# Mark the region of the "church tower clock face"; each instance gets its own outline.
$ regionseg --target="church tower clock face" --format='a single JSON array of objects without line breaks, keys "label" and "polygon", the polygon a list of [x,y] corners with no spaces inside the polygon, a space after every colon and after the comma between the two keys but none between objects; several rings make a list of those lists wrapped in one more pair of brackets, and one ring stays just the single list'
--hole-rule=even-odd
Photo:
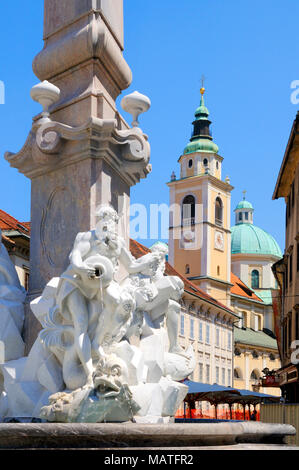
[{"label": "church tower clock face", "polygon": [[215,231],[215,248],[222,251],[224,250],[224,238],[223,233],[219,231]]}]

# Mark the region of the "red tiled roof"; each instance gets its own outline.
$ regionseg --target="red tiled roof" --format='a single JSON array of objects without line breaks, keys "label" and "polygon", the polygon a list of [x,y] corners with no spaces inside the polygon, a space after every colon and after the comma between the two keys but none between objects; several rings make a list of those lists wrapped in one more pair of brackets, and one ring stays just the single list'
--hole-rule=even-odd
[{"label": "red tiled roof", "polygon": [[16,219],[4,211],[0,209],[0,229],[6,231],[14,230],[18,231],[27,235],[30,235],[30,222],[20,222]]},{"label": "red tiled roof", "polygon": [[[203,299],[209,302],[222,309],[224,309],[236,315],[233,311],[226,306],[215,299],[206,293],[193,283],[178,272],[166,261],[166,267],[165,274],[173,276],[178,276],[184,282],[185,290],[186,291]],[[135,258],[138,258],[152,251],[151,250],[138,242],[136,240],[130,239],[130,250],[132,254]]]},{"label": "red tiled roof", "polygon": [[235,274],[231,273],[231,282],[233,285],[231,288],[231,293],[237,295],[244,297],[248,299],[255,300],[260,302],[264,301],[258,297],[245,283],[238,278]]}]

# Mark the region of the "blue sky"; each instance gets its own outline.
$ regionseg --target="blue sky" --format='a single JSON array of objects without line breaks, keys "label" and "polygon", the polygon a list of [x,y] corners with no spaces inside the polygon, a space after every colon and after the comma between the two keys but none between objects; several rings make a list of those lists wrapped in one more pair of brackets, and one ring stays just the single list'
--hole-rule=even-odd
[{"label": "blue sky", "polygon": [[[179,173],[178,159],[189,139],[194,112],[199,103],[200,77],[206,75],[206,104],[210,111],[213,135],[223,157],[223,179],[228,175],[235,189],[232,193],[232,210],[238,204],[244,188],[255,209],[255,224],[271,233],[284,249],[284,201],[272,201],[272,194],[291,128],[298,106],[291,103],[291,81],[299,79],[299,50],[298,31],[299,3],[295,0],[242,0],[162,0],[125,0],[125,57],[133,72],[133,84],[123,94],[136,90],[149,96],[153,106],[140,120],[142,129],[149,135],[152,151],[153,172],[148,178],[132,189],[132,203],[168,203],[168,188],[166,184],[173,170]],[[40,106],[32,101],[29,94],[32,86],[38,81],[32,71],[32,59],[42,49],[43,1],[27,0],[25,9],[23,0],[15,0],[13,9],[9,2],[0,2],[0,79],[5,85],[5,105],[0,105],[0,198],[0,207],[22,221],[30,220],[30,181],[9,166],[3,157],[5,150],[16,152],[22,147],[30,129],[32,117],[40,111]]]}]

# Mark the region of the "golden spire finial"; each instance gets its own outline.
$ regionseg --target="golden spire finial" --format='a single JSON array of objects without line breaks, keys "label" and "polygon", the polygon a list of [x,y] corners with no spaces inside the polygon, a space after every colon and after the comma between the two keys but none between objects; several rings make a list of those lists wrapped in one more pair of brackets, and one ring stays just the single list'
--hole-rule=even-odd
[{"label": "golden spire finial", "polygon": [[205,80],[205,76],[203,74],[201,80],[202,86],[200,90],[201,96],[202,94],[202,97],[205,92],[204,84]]}]

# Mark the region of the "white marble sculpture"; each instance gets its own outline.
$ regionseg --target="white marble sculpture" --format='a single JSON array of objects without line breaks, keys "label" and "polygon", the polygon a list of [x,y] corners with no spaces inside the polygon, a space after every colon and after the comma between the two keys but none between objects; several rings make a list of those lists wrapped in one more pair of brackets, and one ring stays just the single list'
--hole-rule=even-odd
[{"label": "white marble sculpture", "polygon": [[[24,320],[24,302],[26,295],[26,291],[21,285],[15,268],[2,241],[2,233],[0,229],[0,366],[6,362],[21,358],[24,354],[24,349],[25,345],[21,336]],[[6,394],[3,387],[3,379],[0,368],[0,417],[5,413],[6,407]]]},{"label": "white marble sculpture", "polygon": [[[31,303],[31,309],[43,327],[28,357],[7,363],[2,366],[6,396],[6,413],[2,418],[14,417],[23,418],[34,417],[56,422],[122,422],[130,420],[144,422],[163,422],[173,416],[188,390],[186,386],[179,382],[192,373],[195,365],[192,347],[187,351],[182,350],[177,343],[177,332],[180,307],[178,302],[183,292],[183,283],[179,277],[164,275],[166,252],[162,245],[157,245],[152,252],[138,259],[134,258],[127,248],[125,242],[117,233],[118,214],[109,206],[100,206],[97,211],[98,221],[94,230],[77,235],[70,257],[69,268],[58,278],[53,278],[46,287],[42,295]],[[125,267],[128,275],[120,285],[114,278],[120,264]]]},{"label": "white marble sculpture", "polygon": [[24,319],[24,302],[26,295],[26,291],[21,285],[15,268],[2,241],[2,233],[0,229],[0,364],[21,357],[24,353],[24,344],[21,335]]}]

